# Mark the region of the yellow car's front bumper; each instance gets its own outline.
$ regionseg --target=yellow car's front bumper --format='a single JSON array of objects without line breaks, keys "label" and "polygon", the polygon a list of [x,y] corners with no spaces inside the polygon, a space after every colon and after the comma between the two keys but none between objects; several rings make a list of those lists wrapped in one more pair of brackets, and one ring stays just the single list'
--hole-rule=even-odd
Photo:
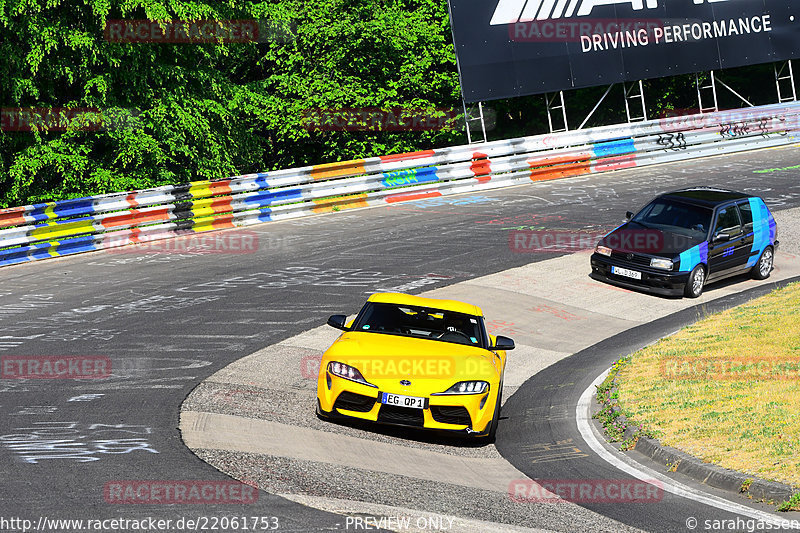
[{"label": "yellow car's front bumper", "polygon": [[[446,395],[421,394],[412,390],[407,390],[400,386],[381,389],[358,383],[334,375],[324,370],[320,375],[318,385],[318,406],[322,417],[349,417],[378,423],[414,427],[433,430],[453,431],[479,436],[487,434],[493,418],[500,388],[498,384],[491,384],[488,391],[480,394]],[[386,393],[427,398],[427,407],[423,409],[400,407],[380,403],[381,393]]]}]

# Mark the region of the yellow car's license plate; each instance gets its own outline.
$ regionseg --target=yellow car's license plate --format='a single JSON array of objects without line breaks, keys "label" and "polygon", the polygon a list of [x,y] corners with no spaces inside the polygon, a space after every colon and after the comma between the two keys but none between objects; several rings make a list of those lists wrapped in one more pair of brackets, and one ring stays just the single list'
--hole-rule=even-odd
[{"label": "yellow car's license plate", "polygon": [[427,406],[427,398],[409,396],[387,393],[382,393],[381,396],[380,403],[388,405],[420,409],[425,409]]}]

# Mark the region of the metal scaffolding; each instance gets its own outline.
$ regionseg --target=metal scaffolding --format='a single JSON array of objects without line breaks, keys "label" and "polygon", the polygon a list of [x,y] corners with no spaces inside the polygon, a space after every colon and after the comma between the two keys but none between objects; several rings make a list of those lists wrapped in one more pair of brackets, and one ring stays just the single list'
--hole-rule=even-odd
[{"label": "metal scaffolding", "polygon": [[[708,72],[708,76],[701,79],[701,73],[695,73],[695,83],[698,106],[700,114],[719,111],[718,85],[728,91],[749,107],[754,107],[754,105],[719,77],[718,73],[712,70]],[[623,96],[627,123],[648,121],[643,79],[635,82],[622,82]],[[555,93],[544,93],[549,132],[554,133],[570,131],[563,89]],[[794,76],[792,60],[773,64],[778,103],[797,101],[797,89]],[[464,104],[465,119],[467,124],[467,136],[469,144],[487,142],[484,110],[481,101],[470,109]],[[610,93],[615,84],[610,84],[595,105],[577,128],[577,130],[583,129]],[[473,140],[471,124],[480,123],[481,139]]]},{"label": "metal scaffolding", "polygon": [[[626,114],[628,123],[639,121],[646,121],[647,117],[646,104],[644,96],[643,82],[640,79],[638,82],[629,85],[623,81],[623,89],[625,101]],[[641,107],[641,115],[632,115],[631,110],[631,101],[638,99]],[[633,92],[638,88],[638,93]]]},{"label": "metal scaffolding", "polygon": [[[646,102],[645,100],[643,83],[641,79],[639,81],[631,84],[623,83],[623,95],[627,120],[628,123],[647,120]],[[577,129],[580,130],[585,126],[602,103],[606,98],[615,84],[611,84],[597,102]],[[640,106],[641,108],[641,114],[633,114]],[[635,101],[639,102],[631,104]]]},{"label": "metal scaffolding", "polygon": [[788,60],[785,62],[781,63],[780,70],[777,64],[774,64],[775,79],[778,98],[778,102],[780,103],[797,100],[797,94],[793,72],[792,60]]},{"label": "metal scaffolding", "polygon": [[[695,81],[699,111],[701,114],[709,112],[715,112],[719,111],[716,87],[716,80],[714,71],[711,70],[709,80],[706,85],[701,85],[700,74],[695,72]],[[712,101],[713,105],[704,105],[704,93],[706,96],[706,100],[710,98]]]},{"label": "metal scaffolding", "polygon": [[[569,131],[563,90],[556,93],[554,93],[551,98],[548,93],[544,94],[546,106],[548,122],[550,133]],[[553,112],[561,110],[562,126],[558,128],[554,128],[553,116]],[[555,103],[558,97],[559,102]]]},{"label": "metal scaffolding", "polygon": [[[478,102],[477,105],[472,105],[468,108],[465,102],[462,99],[466,128],[467,138],[468,144],[474,144],[487,142],[486,126],[484,112],[482,102]],[[480,132],[482,135],[482,139],[473,140],[472,135],[472,123],[478,122],[480,126]]]}]

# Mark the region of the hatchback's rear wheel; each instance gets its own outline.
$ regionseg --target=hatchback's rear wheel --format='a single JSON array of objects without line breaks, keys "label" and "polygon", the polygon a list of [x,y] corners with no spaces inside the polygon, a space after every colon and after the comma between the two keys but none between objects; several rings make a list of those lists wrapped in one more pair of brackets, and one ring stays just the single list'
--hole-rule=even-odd
[{"label": "hatchback's rear wheel", "polygon": [[684,291],[685,296],[691,298],[698,298],[702,293],[705,280],[705,269],[703,265],[697,265],[691,272],[688,279]]},{"label": "hatchback's rear wheel", "polygon": [[774,259],[774,252],[772,246],[767,246],[761,255],[758,261],[751,271],[754,278],[758,280],[763,280],[769,277],[773,267]]}]

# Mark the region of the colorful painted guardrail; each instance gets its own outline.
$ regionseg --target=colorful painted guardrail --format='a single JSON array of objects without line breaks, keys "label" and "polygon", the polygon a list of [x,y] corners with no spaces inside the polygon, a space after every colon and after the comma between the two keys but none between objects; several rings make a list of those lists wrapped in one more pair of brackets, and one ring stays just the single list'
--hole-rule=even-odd
[{"label": "colorful painted guardrail", "polygon": [[209,231],[326,212],[407,201],[655,164],[800,142],[800,102],[689,116],[677,116],[651,121],[384,156],[205,181],[10,208],[0,210],[0,266],[151,241],[189,233]]}]

